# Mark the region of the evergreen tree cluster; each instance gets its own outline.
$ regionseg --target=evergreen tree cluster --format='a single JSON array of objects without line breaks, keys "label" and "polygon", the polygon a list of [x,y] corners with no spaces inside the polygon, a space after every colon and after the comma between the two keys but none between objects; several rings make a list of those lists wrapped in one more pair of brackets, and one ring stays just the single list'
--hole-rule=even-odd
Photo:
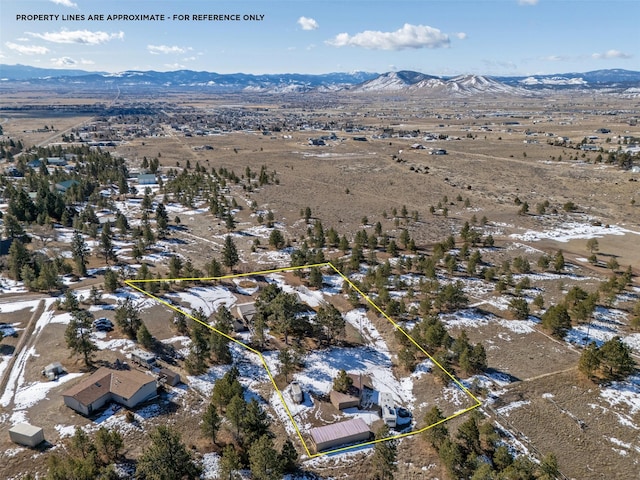
[{"label": "evergreen tree cluster", "polygon": [[583,351],[579,360],[578,367],[580,371],[590,379],[601,379],[605,381],[618,380],[622,379],[634,372],[636,364],[631,355],[631,348],[616,336],[599,347],[592,341]]},{"label": "evergreen tree cluster", "polygon": [[445,418],[436,405],[424,415],[425,425],[434,425],[423,433],[423,437],[438,453],[441,460],[452,478],[464,478],[474,480],[555,480],[559,474],[558,465],[555,455],[551,454],[544,457],[541,462],[537,463],[525,456],[513,457],[499,435],[499,431],[489,422],[482,422],[482,416],[475,411],[460,425],[452,437],[444,422]]}]

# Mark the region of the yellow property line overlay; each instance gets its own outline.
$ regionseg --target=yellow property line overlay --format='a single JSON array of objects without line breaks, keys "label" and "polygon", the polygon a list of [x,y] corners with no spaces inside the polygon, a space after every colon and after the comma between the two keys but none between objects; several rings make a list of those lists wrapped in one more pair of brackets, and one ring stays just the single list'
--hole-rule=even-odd
[{"label": "yellow property line overlay", "polygon": [[[125,280],[125,284],[134,289],[168,307],[182,314],[243,347],[258,356],[265,370],[279,397],[308,457],[312,458],[341,452],[378,443],[415,435],[423,432],[479,407],[481,403],[455,376],[445,369],[408,334],[402,327],[395,322],[330,262],[293,267],[287,267],[269,270],[229,275],[217,277],[210,277],[167,279]],[[282,393],[278,387],[262,353],[234,338],[216,329],[210,325],[181,310],[168,302],[135,285],[153,282],[214,281],[243,277],[270,274],[311,268],[313,267],[329,267],[340,276],[379,313],[385,318],[438,367],[445,372],[458,387],[467,395],[474,400],[475,404],[433,424],[417,430],[353,445],[316,453],[311,452],[284,398]]]}]

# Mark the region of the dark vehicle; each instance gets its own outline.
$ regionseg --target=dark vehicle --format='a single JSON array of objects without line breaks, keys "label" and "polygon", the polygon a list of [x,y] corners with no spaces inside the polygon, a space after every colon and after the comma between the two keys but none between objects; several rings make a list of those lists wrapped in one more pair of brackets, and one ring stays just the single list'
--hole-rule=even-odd
[{"label": "dark vehicle", "polygon": [[98,331],[109,331],[113,330],[114,327],[112,322],[108,319],[103,317],[103,318],[96,319],[93,323],[93,328]]}]

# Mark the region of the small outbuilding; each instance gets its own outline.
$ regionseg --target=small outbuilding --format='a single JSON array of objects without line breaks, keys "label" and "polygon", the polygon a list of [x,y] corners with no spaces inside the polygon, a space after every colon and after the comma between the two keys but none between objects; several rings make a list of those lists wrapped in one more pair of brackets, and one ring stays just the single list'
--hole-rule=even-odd
[{"label": "small outbuilding", "polygon": [[302,389],[298,383],[296,382],[292,382],[291,385],[291,394],[293,401],[299,404],[303,402],[304,398],[304,395]]},{"label": "small outbuilding", "polygon": [[9,430],[10,439],[15,443],[31,447],[35,447],[44,441],[44,434],[42,428],[25,423],[18,423]]},{"label": "small outbuilding", "polygon": [[181,380],[180,375],[176,372],[167,368],[161,368],[158,373],[160,382],[170,386],[174,386],[178,384]]},{"label": "small outbuilding", "polygon": [[337,410],[343,410],[348,408],[359,407],[360,403],[360,397],[358,396],[347,394],[333,390],[329,393],[330,401],[334,406]]},{"label": "small outbuilding", "polygon": [[55,380],[61,375],[65,373],[65,371],[60,362],[53,362],[45,367],[42,371],[42,375],[46,377],[50,380]]},{"label": "small outbuilding", "polygon": [[341,446],[368,441],[371,435],[371,432],[367,424],[360,417],[350,420],[336,423],[320,427],[312,428],[309,432],[314,445],[316,452],[327,450]]},{"label": "small outbuilding", "polygon": [[256,302],[246,302],[248,303],[236,304],[236,310],[239,317],[248,324],[252,324],[254,318],[257,313],[257,309],[255,303]]},{"label": "small outbuilding", "polygon": [[137,178],[137,183],[140,185],[152,185],[157,184],[157,178],[155,174],[139,174]]}]

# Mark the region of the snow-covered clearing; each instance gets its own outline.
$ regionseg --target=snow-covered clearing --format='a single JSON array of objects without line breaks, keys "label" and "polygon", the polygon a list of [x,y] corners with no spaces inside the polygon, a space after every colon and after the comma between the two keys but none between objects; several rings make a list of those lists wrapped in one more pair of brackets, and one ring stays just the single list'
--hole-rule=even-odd
[{"label": "snow-covered clearing", "polygon": [[176,293],[170,293],[166,296],[173,298],[177,298],[182,302],[188,304],[191,310],[202,309],[206,316],[214,313],[223,305],[230,309],[238,300],[227,288],[216,286],[209,287],[192,287],[185,291]]},{"label": "snow-covered clearing", "polygon": [[299,297],[300,301],[312,307],[320,306],[325,301],[322,291],[315,291],[303,286],[294,287],[285,282],[285,280],[283,276],[279,274],[269,274],[266,278],[268,282],[277,284],[285,293],[295,293]]},{"label": "snow-covered clearing", "polygon": [[616,225],[604,226],[592,225],[591,223],[571,222],[565,222],[560,225],[552,229],[540,231],[529,230],[522,234],[511,234],[510,237],[518,240],[531,242],[546,239],[551,239],[556,241],[565,243],[574,239],[588,239],[600,237],[607,235],[624,235],[628,233],[640,235],[640,232],[632,231]]},{"label": "snow-covered clearing", "polygon": [[19,311],[26,309],[29,309],[29,312],[34,312],[40,301],[41,300],[29,300],[27,301],[16,301],[8,303],[0,303],[0,313],[11,313]]},{"label": "snow-covered clearing", "polygon": [[640,375],[636,375],[628,378],[627,380],[619,382],[614,382],[600,392],[600,396],[606,400],[611,406],[622,407],[628,408],[631,415],[636,415],[640,410]]},{"label": "snow-covered clearing", "polygon": [[528,400],[523,400],[521,401],[516,401],[504,406],[497,409],[498,413],[504,416],[508,417],[511,411],[515,409],[523,407],[532,403]]}]

